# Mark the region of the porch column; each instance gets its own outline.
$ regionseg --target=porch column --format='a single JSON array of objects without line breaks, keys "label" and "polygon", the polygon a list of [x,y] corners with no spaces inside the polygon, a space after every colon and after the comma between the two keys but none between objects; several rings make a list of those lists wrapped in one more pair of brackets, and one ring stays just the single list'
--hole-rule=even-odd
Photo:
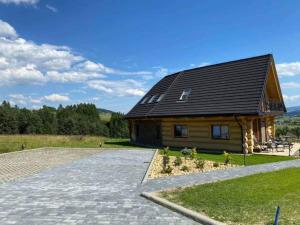
[{"label": "porch column", "polygon": [[253,153],[254,143],[253,136],[254,138],[253,131],[253,120],[248,120],[247,123],[247,139],[248,149],[248,153]]},{"label": "porch column", "polygon": [[247,124],[245,120],[242,121],[243,138],[243,142],[244,144],[243,149],[244,153],[246,153],[247,155],[248,151],[248,146],[249,148],[248,141],[248,135],[247,130],[248,132],[247,125]]},{"label": "porch column", "polygon": [[271,139],[269,138],[272,137],[270,138],[275,138],[275,134],[274,121],[274,117],[267,117],[266,120],[266,124],[267,136],[267,140]]}]

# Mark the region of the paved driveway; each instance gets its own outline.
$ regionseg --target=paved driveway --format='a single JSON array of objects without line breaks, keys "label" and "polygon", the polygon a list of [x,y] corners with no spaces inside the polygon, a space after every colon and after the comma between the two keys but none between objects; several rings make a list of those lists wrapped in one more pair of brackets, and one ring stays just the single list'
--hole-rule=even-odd
[{"label": "paved driveway", "polygon": [[13,224],[35,225],[60,224],[135,224],[141,225],[148,224],[196,224],[196,223],[182,216],[141,197],[142,187],[140,183],[151,159],[153,151],[143,150],[107,150],[95,155],[82,159],[24,178],[15,181],[0,185],[0,225]]}]

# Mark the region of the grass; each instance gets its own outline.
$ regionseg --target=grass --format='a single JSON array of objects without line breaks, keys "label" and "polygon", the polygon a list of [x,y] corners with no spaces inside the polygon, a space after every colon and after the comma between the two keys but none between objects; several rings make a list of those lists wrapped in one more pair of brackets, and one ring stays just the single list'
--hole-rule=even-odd
[{"label": "grass", "polygon": [[4,153],[9,152],[22,150],[22,145],[24,145],[26,149],[36,148],[43,147],[61,147],[92,148],[96,148],[100,147],[101,142],[103,148],[120,148],[137,147],[130,144],[129,139],[113,139],[105,137],[93,136],[82,136],[50,135],[0,135],[0,153]]},{"label": "grass", "polygon": [[[263,155],[254,154],[250,155],[246,155],[246,165],[252,165],[268,163],[277,162],[282,161],[295,159],[296,158],[285,156],[281,156]],[[222,154],[202,153],[197,153],[197,158],[214,161],[217,162],[224,163],[224,155]],[[244,165],[244,155],[242,154],[231,154],[232,159],[231,163],[233,164],[240,165]],[[168,155],[171,156],[182,156],[180,151],[178,150],[173,150],[173,149],[168,151]]]},{"label": "grass", "polygon": [[281,211],[279,224],[290,225],[300,224],[300,215],[299,211],[300,201],[300,168],[293,168],[267,173],[263,173],[225,181],[191,187],[170,192],[162,192],[160,196],[188,208],[207,215],[210,217],[228,224],[273,224],[277,205],[281,207]]}]

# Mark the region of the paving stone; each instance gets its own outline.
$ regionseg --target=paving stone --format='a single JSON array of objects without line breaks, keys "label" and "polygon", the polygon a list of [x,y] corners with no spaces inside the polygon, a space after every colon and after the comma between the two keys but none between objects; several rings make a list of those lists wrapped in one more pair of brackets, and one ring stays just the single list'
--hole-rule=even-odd
[{"label": "paving stone", "polygon": [[150,162],[154,151],[144,150],[105,150],[100,153],[37,173],[29,176],[0,185],[0,212],[6,212],[0,214],[1,225],[12,224],[24,225],[47,224],[133,224],[141,225],[146,224],[199,224],[183,216],[141,197],[140,194],[143,189],[141,181],[149,164],[143,162]]}]

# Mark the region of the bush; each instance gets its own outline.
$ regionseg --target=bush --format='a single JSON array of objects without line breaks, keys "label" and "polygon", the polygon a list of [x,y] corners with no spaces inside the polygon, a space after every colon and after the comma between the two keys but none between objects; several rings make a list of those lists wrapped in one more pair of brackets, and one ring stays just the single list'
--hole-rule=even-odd
[{"label": "bush", "polygon": [[227,165],[231,163],[232,158],[230,154],[226,152],[224,152],[224,163]]},{"label": "bush", "polygon": [[182,160],[181,157],[177,156],[174,162],[174,166],[180,166],[182,164]]},{"label": "bush", "polygon": [[186,172],[190,170],[189,169],[185,164],[184,166],[182,166],[181,170]]},{"label": "bush", "polygon": [[205,161],[201,159],[198,158],[195,163],[196,164],[196,168],[203,170],[205,165]]},{"label": "bush", "polygon": [[180,151],[182,155],[186,157],[191,155],[192,151],[190,149],[186,148],[185,148]]},{"label": "bush", "polygon": [[213,165],[213,167],[219,167],[219,163],[218,162],[214,162]]},{"label": "bush", "polygon": [[169,165],[163,169],[162,172],[163,173],[165,173],[170,174],[172,172],[173,168]]},{"label": "bush", "polygon": [[162,150],[163,155],[168,155],[169,153],[169,147],[168,146],[166,147]]}]

